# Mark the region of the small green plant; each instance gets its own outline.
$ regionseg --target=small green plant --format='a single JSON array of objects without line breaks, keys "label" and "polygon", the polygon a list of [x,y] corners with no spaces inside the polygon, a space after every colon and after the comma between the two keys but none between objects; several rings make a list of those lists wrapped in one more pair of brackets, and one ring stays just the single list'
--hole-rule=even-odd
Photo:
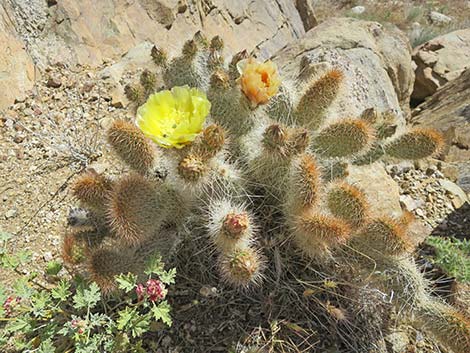
[{"label": "small green plant", "polygon": [[[117,289],[112,296],[105,296],[95,282],[88,282],[76,275],[72,280],[60,275],[62,264],[54,260],[46,265],[45,273],[49,276],[55,276],[55,285],[45,285],[38,282],[38,274],[34,273],[18,278],[10,288],[0,285],[0,346],[2,352],[119,352],[146,352],[150,349],[143,343],[143,336],[147,337],[166,326],[171,326],[170,305],[166,299],[168,285],[173,284],[176,273],[175,268],[165,272],[160,256],[153,256],[147,264],[143,281],[134,274],[121,274],[116,277]],[[22,254],[9,254],[6,250],[6,242],[12,235],[0,232],[2,245],[0,256],[3,268],[19,272],[18,267],[29,263],[29,258]]]},{"label": "small green plant", "polygon": [[431,258],[431,261],[443,269],[449,276],[453,276],[459,281],[466,283],[470,283],[470,243],[467,239],[461,240],[453,238],[431,236],[427,239],[427,243],[435,248],[435,256]]}]

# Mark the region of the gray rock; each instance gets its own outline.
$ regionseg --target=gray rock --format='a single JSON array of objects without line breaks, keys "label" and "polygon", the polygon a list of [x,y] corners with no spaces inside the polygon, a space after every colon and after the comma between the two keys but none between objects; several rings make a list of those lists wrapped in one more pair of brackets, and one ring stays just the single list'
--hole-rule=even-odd
[{"label": "gray rock", "polygon": [[429,18],[432,23],[438,25],[443,25],[452,22],[452,18],[448,16],[443,14],[436,11],[431,11],[429,14]]},{"label": "gray rock", "polygon": [[374,205],[372,212],[377,216],[386,216],[398,217],[403,213],[400,204],[400,191],[397,183],[389,176],[381,163],[378,162],[373,164],[365,166],[351,166],[349,169],[349,175],[346,180],[347,182],[360,188],[365,194],[370,204]]},{"label": "gray rock", "polygon": [[424,205],[424,201],[422,200],[416,199],[412,197],[409,195],[400,195],[400,202],[403,207],[408,211],[412,211]]},{"label": "gray rock", "polygon": [[7,212],[6,210],[5,217],[7,220],[12,218],[16,217],[17,213],[17,210],[15,209],[9,209]]},{"label": "gray rock", "polygon": [[355,14],[361,14],[365,12],[366,10],[367,9],[363,6],[356,6],[352,8],[351,7],[351,12]]},{"label": "gray rock", "polygon": [[345,75],[343,94],[339,97],[330,110],[331,118],[350,116],[357,116],[364,110],[374,106],[378,111],[393,110],[400,116],[409,111],[409,100],[414,79],[413,70],[409,59],[411,50],[407,39],[402,32],[394,29],[387,29],[378,23],[358,20],[351,18],[331,18],[311,30],[301,39],[292,43],[274,55],[273,59],[278,65],[282,74],[291,77],[298,77],[300,64],[306,61],[312,65],[327,63],[342,70]]},{"label": "gray rock", "polygon": [[422,100],[431,95],[448,82],[454,80],[459,77],[466,68],[470,67],[470,29],[462,29],[435,38],[415,48],[413,52],[413,60],[416,65],[415,73],[416,77],[412,98],[418,100]]},{"label": "gray rock", "polygon": [[413,111],[411,121],[414,125],[422,127],[430,127],[438,129],[444,134],[446,145],[440,157],[445,161],[447,171],[452,166],[452,179],[456,179],[458,184],[465,192],[470,193],[470,80],[470,67],[464,71],[460,77],[448,83],[437,92],[428,100],[419,106]]}]

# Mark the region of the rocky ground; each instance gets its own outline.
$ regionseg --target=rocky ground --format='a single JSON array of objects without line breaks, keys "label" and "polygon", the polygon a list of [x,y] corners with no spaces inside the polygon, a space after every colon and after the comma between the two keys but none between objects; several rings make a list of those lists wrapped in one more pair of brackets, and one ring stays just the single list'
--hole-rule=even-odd
[{"label": "rocky ground", "polygon": [[[65,228],[68,211],[74,204],[69,188],[75,177],[87,167],[118,174],[120,169],[109,156],[103,132],[112,119],[133,115],[133,109],[124,97],[122,87],[138,76],[138,67],[149,60],[142,57],[142,51],[149,48],[151,38],[138,31],[139,22],[131,18],[134,12],[126,12],[126,25],[101,24],[108,29],[113,27],[118,35],[109,43],[87,30],[95,15],[81,16],[82,8],[70,1],[32,1],[28,12],[28,2],[8,0],[1,12],[3,28],[22,28],[20,35],[26,42],[26,49],[16,45],[18,38],[0,32],[0,43],[6,42],[18,60],[0,55],[0,63],[7,63],[10,69],[24,61],[27,70],[19,71],[12,81],[5,81],[0,71],[0,88],[8,93],[1,102],[0,131],[0,231],[14,234],[11,250],[31,250],[35,267],[24,271],[42,270],[48,261],[60,258],[60,241]],[[310,15],[308,2],[296,1],[298,10],[287,1],[274,1],[277,10],[267,11],[268,5],[248,5],[243,2],[232,6],[229,2],[215,5],[208,1],[197,1],[184,8],[185,1],[169,1],[169,19],[155,16],[158,11],[147,7],[145,20],[157,32],[170,27],[164,36],[164,42],[174,49],[186,38],[185,28],[197,29],[204,20],[210,32],[217,33],[223,26],[219,21],[227,21],[223,30],[228,36],[229,48],[235,51],[246,45],[262,56],[268,56],[324,19],[336,8],[344,14],[362,16],[377,14],[382,2],[335,1],[312,1],[316,16]],[[451,159],[445,157],[425,164],[387,164],[384,169],[399,187],[396,203],[416,216],[434,234],[469,239],[470,211],[464,182],[468,172],[462,161],[468,160],[468,140],[458,136],[458,130],[451,145],[460,152]],[[211,351],[225,351],[231,337],[219,342],[224,330],[234,330],[235,321],[257,313],[231,311],[220,313],[232,319],[210,327],[210,332],[196,320],[186,320],[167,335],[159,338],[166,351],[180,352],[195,343],[194,337],[205,336],[211,343]],[[224,306],[217,299],[220,287],[188,281],[188,286],[172,294],[182,319],[190,313],[204,313],[204,309]],[[413,352],[438,352],[431,341],[408,327],[390,338],[390,345],[413,347]],[[466,67],[455,67],[444,59],[439,66],[429,59],[423,68],[432,67],[430,88],[435,82],[437,72],[445,72],[445,83],[441,78],[428,95],[443,86],[457,97],[457,92],[468,92],[468,86],[447,87],[454,78],[448,71],[461,73]],[[469,1],[435,1],[434,9],[451,18],[452,29],[464,26],[469,16]],[[461,94],[462,98],[454,110],[464,118],[457,123],[468,128],[468,95]],[[431,13],[423,11],[416,19],[421,24],[439,20],[427,17]],[[402,12],[408,5],[419,6],[424,1],[407,2],[395,2]],[[231,34],[234,28],[251,41],[243,44]],[[263,328],[250,337],[274,335]],[[406,31],[413,30],[413,21],[399,24]],[[253,21],[267,15],[271,22],[267,25]],[[413,121],[420,122],[421,107],[413,112]],[[84,33],[77,46],[71,45],[80,31]],[[124,6],[118,1],[114,12],[120,14]],[[131,11],[141,11],[138,3],[146,4],[151,2],[137,2]],[[240,353],[249,343],[242,340],[239,347]],[[0,272],[1,282],[8,281],[5,273]],[[45,29],[52,31],[51,35],[41,36]],[[257,29],[255,38],[247,35]],[[445,28],[435,22],[433,28]],[[398,108],[407,100],[396,102]],[[206,316],[205,321],[217,320]],[[130,50],[128,56],[119,57]],[[354,7],[364,6],[364,11]]]}]

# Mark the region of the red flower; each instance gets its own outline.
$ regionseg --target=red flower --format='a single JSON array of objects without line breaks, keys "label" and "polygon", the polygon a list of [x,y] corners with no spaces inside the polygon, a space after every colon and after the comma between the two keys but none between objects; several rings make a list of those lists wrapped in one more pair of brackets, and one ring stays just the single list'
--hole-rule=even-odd
[{"label": "red flower", "polygon": [[144,288],[143,284],[138,284],[135,290],[136,292],[138,301],[142,301],[144,299],[145,293],[145,286]]},{"label": "red flower", "polygon": [[155,301],[164,299],[167,293],[167,292],[163,283],[158,280],[153,279],[149,279],[146,283],[147,289],[147,295],[149,296],[149,300],[151,301]]}]

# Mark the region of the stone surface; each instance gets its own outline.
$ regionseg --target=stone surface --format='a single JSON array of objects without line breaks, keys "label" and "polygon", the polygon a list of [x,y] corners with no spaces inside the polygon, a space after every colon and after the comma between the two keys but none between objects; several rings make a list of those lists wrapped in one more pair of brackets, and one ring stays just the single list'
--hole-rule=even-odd
[{"label": "stone surface", "polygon": [[[294,42],[275,54],[274,59],[283,74],[292,77],[298,77],[300,63],[306,60],[313,66],[320,63],[325,63],[325,67],[332,66],[340,68],[345,74],[345,80],[344,89],[330,110],[330,114],[333,118],[359,115],[365,108],[376,107],[379,111],[394,110],[400,117],[402,109],[405,113],[409,111],[409,100],[414,79],[410,58],[411,51],[407,38],[399,30],[391,29],[386,29],[380,24],[373,22],[362,21],[350,18],[332,18],[322,23],[308,32],[302,39]],[[318,70],[320,75],[322,70]]]},{"label": "stone surface", "polygon": [[377,162],[367,166],[351,166],[349,169],[349,175],[346,180],[349,183],[358,187],[364,191],[370,204],[375,205],[371,211],[374,215],[379,216],[388,215],[386,216],[396,217],[400,216],[402,212],[400,204],[400,191],[398,185],[387,173],[381,162]]},{"label": "stone surface", "polygon": [[0,111],[12,104],[16,100],[24,100],[27,91],[33,88],[34,81],[34,66],[32,60],[26,51],[24,45],[18,37],[8,15],[5,11],[4,7],[0,5],[0,48],[1,46],[0,55]]},{"label": "stone surface", "polygon": [[468,193],[470,192],[470,68],[465,70],[460,77],[453,81],[448,83],[437,92],[428,100],[424,103],[418,106],[412,113],[412,123],[419,126],[435,128],[443,132],[446,139],[446,147],[443,152],[441,157],[448,165],[453,166],[458,170],[457,180],[457,184]]},{"label": "stone surface", "polygon": [[197,31],[202,29],[207,36],[222,35],[229,51],[234,52],[246,49],[250,51],[256,48],[266,58],[290,41],[304,34],[304,28],[310,28],[316,23],[308,0],[280,0],[256,1],[244,0],[236,1],[220,0],[206,1],[190,0],[183,2],[176,0],[96,0],[62,0],[50,8],[45,1],[33,0],[9,0],[13,5],[10,9],[11,17],[17,18],[16,25],[37,60],[45,64],[60,62],[70,65],[77,64],[97,66],[109,59],[115,59],[143,41],[149,41],[168,49],[172,55]]},{"label": "stone surface", "polygon": [[365,12],[366,10],[367,9],[363,6],[356,6],[352,8],[351,7],[351,12],[355,14],[361,14]]},{"label": "stone surface", "polygon": [[436,92],[441,87],[448,82],[457,78],[466,68],[470,67],[470,29],[463,29],[446,34],[435,38],[415,48],[413,52],[413,60],[416,65],[415,73],[416,75],[416,80],[412,96],[412,98],[420,101]]},{"label": "stone surface", "polygon": [[431,11],[429,14],[429,18],[432,23],[438,25],[443,25],[452,22],[452,18],[439,12],[435,11]]}]

